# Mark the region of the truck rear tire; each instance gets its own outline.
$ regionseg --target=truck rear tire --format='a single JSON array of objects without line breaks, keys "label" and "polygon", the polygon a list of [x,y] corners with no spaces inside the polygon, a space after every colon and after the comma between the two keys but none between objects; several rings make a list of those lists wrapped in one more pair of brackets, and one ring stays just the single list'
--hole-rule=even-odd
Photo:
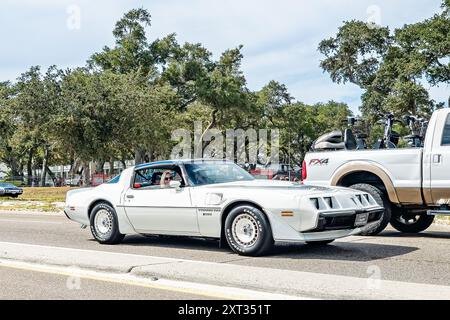
[{"label": "truck rear tire", "polygon": [[392,213],[391,224],[395,229],[401,232],[408,233],[418,233],[425,230],[432,224],[434,220],[434,216],[428,216],[425,212],[421,213],[417,213],[409,212],[406,210],[400,208],[396,208]]},{"label": "truck rear tire", "polygon": [[384,230],[389,223],[391,219],[392,206],[389,200],[385,194],[379,189],[369,184],[361,183],[350,186],[350,188],[366,192],[373,196],[375,200],[379,205],[383,206],[385,210],[381,219],[380,223],[377,227],[360,234],[362,235],[371,236],[376,235]]}]

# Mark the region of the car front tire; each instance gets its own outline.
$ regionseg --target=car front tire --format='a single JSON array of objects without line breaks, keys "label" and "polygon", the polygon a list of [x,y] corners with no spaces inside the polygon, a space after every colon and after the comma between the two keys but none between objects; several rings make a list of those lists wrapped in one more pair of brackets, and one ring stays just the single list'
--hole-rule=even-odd
[{"label": "car front tire", "polygon": [[118,220],[117,215],[113,207],[106,203],[103,202],[96,205],[92,210],[90,218],[90,226],[91,232],[94,237],[99,243],[104,244],[115,244],[119,243],[124,239],[124,235],[119,232]]},{"label": "car front tire", "polygon": [[350,188],[358,190],[369,193],[375,200],[379,205],[384,207],[384,211],[381,220],[380,224],[376,227],[361,234],[362,235],[370,236],[379,234],[381,232],[386,228],[389,223],[391,219],[392,210],[392,206],[388,198],[385,193],[384,193],[379,189],[369,184],[361,183],[350,186]]},{"label": "car front tire", "polygon": [[232,209],[225,221],[225,236],[229,245],[232,250],[240,255],[249,256],[258,256],[266,254],[272,249],[274,242],[270,224],[267,218],[261,210],[249,205],[242,205]]}]

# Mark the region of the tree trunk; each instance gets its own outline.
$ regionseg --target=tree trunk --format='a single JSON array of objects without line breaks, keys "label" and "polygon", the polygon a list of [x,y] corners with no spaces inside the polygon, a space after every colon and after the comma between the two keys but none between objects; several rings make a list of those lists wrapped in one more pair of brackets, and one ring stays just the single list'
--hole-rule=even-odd
[{"label": "tree trunk", "polygon": [[75,160],[73,154],[70,157],[70,166],[68,174],[69,178],[70,177],[73,175],[75,168]]},{"label": "tree trunk", "polygon": [[83,161],[83,167],[82,171],[83,177],[83,186],[90,186],[91,184],[91,174],[89,161]]},{"label": "tree trunk", "polygon": [[114,175],[114,165],[115,159],[111,157],[108,162],[109,162],[109,167],[110,167],[109,171],[109,175],[112,176]]},{"label": "tree trunk", "polygon": [[104,160],[100,160],[95,162],[95,173],[99,173],[97,174],[103,173],[104,169],[103,170],[105,162]]},{"label": "tree trunk", "polygon": [[47,169],[46,171],[49,155],[49,146],[47,145],[45,145],[44,150],[44,157],[42,166],[42,170],[41,177],[40,186],[44,187],[45,185],[46,177]]},{"label": "tree trunk", "polygon": [[140,148],[136,148],[134,153],[135,155],[135,165],[142,164],[144,161],[145,156],[145,152],[141,149]]},{"label": "tree trunk", "polygon": [[11,175],[12,181],[14,181],[19,178],[20,172],[19,165],[15,159],[11,159],[10,163],[9,161],[9,166],[11,170]]},{"label": "tree trunk", "polygon": [[152,162],[155,161],[154,152],[153,150],[149,150],[147,153],[147,156],[148,162]]},{"label": "tree trunk", "polygon": [[32,186],[32,179],[33,174],[32,170],[33,152],[33,148],[30,148],[28,155],[27,166],[27,184],[28,186]]},{"label": "tree trunk", "polygon": [[208,144],[204,145],[203,142],[205,136],[208,131],[209,130],[214,126],[215,126],[217,120],[216,117],[218,111],[219,110],[215,109],[211,112],[211,121],[207,128],[204,130],[198,142],[198,144],[195,149],[195,158],[199,159],[203,157],[203,152],[204,150],[207,146],[210,142],[208,142]]},{"label": "tree trunk", "polygon": [[52,172],[48,166],[46,166],[46,170],[49,175],[50,176],[52,180],[54,185],[56,185],[56,177],[54,173]]}]

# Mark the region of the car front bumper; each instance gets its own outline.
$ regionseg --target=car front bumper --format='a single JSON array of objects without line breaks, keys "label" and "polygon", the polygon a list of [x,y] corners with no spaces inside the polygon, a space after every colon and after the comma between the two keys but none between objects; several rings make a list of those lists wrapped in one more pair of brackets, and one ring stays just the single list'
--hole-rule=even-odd
[{"label": "car front bumper", "polygon": [[[336,239],[359,234],[366,232],[375,228],[381,223],[383,208],[379,207],[368,210],[364,210],[343,212],[339,215],[333,215],[333,218],[350,219],[351,223],[344,223],[340,225],[329,224],[327,228],[325,224],[320,225],[320,219],[324,216],[328,219],[330,216],[318,214],[316,228],[305,231],[297,231],[289,225],[272,216],[270,219],[275,242],[293,242],[297,243],[317,241],[323,241]],[[355,226],[354,221],[356,215],[361,213],[368,213],[369,216],[376,217],[376,220],[369,221],[364,226]]]},{"label": "car front bumper", "polygon": [[277,242],[290,242],[299,243],[306,242],[321,241],[332,240],[345,237],[359,234],[365,232],[374,228],[379,225],[380,221],[376,221],[367,224],[364,226],[351,229],[332,230],[328,231],[314,232],[310,232],[298,233],[294,236],[284,238],[280,238],[274,240]]},{"label": "car front bumper", "polygon": [[0,190],[0,196],[8,197],[11,196],[18,196],[23,194],[23,191],[21,190]]}]

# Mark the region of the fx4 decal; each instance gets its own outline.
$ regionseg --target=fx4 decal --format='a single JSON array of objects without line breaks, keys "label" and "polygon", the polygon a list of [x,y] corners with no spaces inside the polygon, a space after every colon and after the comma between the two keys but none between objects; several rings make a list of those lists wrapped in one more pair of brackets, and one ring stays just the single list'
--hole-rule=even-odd
[{"label": "fx4 decal", "polygon": [[320,165],[318,166],[328,165],[329,161],[329,159],[327,158],[325,159],[311,159],[309,163],[310,166],[315,166]]}]

